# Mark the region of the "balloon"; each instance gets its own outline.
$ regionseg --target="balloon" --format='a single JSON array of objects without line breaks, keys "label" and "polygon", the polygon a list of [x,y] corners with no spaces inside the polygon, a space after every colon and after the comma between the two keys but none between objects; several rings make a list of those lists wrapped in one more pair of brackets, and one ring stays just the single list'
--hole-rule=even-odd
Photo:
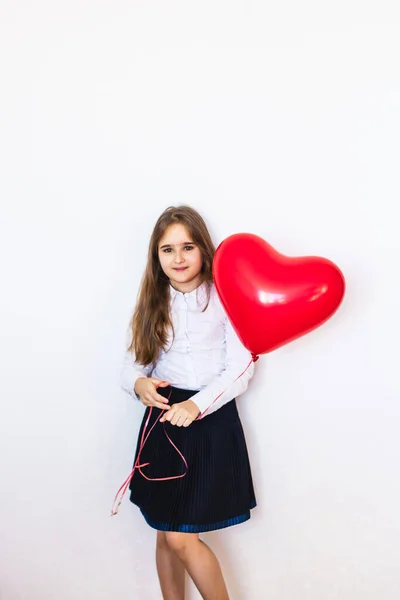
[{"label": "balloon", "polygon": [[229,319],[242,343],[252,354],[255,361],[258,354],[267,353],[309,332],[324,323],[338,308],[343,298],[345,289],[345,280],[339,268],[330,260],[317,256],[297,257],[289,257],[279,253],[262,238],[250,233],[239,233],[227,237],[217,248],[213,263],[213,277],[217,292]]}]

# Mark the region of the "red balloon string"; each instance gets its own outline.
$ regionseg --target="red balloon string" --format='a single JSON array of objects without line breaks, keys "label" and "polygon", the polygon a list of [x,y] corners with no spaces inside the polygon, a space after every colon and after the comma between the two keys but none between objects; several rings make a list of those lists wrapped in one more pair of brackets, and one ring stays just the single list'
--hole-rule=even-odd
[{"label": "red balloon string", "polygon": [[[165,421],[163,424],[164,432],[170,443],[181,457],[185,465],[185,470],[183,474],[168,477],[156,478],[150,478],[142,472],[142,468],[149,465],[150,463],[146,463],[140,464],[140,456],[146,442],[151,432],[166,409],[162,409],[159,415],[146,435],[147,428],[152,414],[153,407],[151,407],[143,429],[137,457],[132,470],[130,474],[117,491],[111,511],[111,516],[116,515],[131,481],[135,473],[136,469],[146,480],[153,481],[163,481],[176,479],[184,477],[188,470],[188,465],[184,456],[171,439],[165,429]],[[226,390],[223,390],[214,400],[195,420],[201,420],[210,408],[220,397]],[[244,370],[234,381],[236,381],[243,375],[253,362],[255,362],[260,358],[256,355],[252,354],[252,359]],[[171,397],[172,389],[171,389],[168,399]],[[118,503],[117,501],[119,494],[120,496]],[[115,508],[116,501],[117,504]]]},{"label": "red balloon string", "polygon": [[[207,412],[226,390],[225,390],[219,394],[207,408],[203,412],[203,413],[198,416],[195,420],[199,420],[202,419]],[[257,361],[259,357],[253,354],[252,355],[252,359],[247,366],[234,381],[233,383],[234,383],[245,373],[252,363]]]}]

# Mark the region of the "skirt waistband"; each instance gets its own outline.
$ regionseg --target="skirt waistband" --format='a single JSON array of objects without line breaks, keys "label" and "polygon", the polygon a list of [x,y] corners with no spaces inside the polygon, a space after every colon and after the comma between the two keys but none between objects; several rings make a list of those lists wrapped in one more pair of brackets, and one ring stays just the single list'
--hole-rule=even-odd
[{"label": "skirt waistband", "polygon": [[184,401],[188,399],[200,391],[198,390],[193,390],[180,388],[173,386],[169,385],[169,386],[157,388],[157,392],[164,397],[168,397],[171,393],[170,397],[174,399],[174,403],[179,403]]},{"label": "skirt waistband", "polygon": [[[204,422],[207,418],[208,423],[215,422],[225,421],[232,418],[235,420],[239,418],[235,397],[217,410],[209,414],[206,414],[204,418],[198,421],[193,422],[191,426],[195,425],[197,426]],[[161,387],[157,388],[157,392],[164,397],[169,398],[169,405],[183,402],[189,399],[199,392],[199,390],[190,390],[179,388],[172,386],[168,386],[166,387]],[[214,398],[210,399],[210,404],[213,402]],[[195,398],[193,400],[195,403]]]}]

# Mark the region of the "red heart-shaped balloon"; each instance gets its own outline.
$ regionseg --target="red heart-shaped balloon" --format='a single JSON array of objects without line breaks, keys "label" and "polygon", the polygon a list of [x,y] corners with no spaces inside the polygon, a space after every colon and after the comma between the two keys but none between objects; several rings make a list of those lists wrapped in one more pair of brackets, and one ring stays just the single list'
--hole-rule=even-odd
[{"label": "red heart-shaped balloon", "polygon": [[279,253],[263,239],[253,234],[239,233],[228,237],[217,248],[213,263],[213,276],[218,295],[233,326],[243,344],[254,356],[271,351],[303,335],[319,326],[335,312],[343,299],[345,288],[345,280],[339,268],[330,260],[317,256],[299,257],[289,257]]}]

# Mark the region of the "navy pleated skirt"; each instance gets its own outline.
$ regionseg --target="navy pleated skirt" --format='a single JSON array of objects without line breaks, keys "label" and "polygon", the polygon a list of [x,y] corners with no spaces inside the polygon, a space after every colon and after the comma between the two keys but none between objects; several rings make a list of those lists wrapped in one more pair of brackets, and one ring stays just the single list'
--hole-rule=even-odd
[{"label": "navy pleated skirt", "polygon": [[[218,410],[185,428],[158,422],[152,430],[140,456],[140,464],[150,463],[141,469],[148,478],[170,477],[184,473],[186,469],[184,462],[167,438],[166,433],[186,459],[188,466],[187,474],[179,479],[163,481],[147,481],[137,469],[130,483],[130,500],[139,507],[147,523],[156,530],[195,533],[215,530],[242,523],[250,518],[250,510],[256,506],[252,477],[245,438],[235,398]],[[165,388],[158,388],[158,393],[166,397],[171,393],[169,405],[185,401],[198,392],[169,386]],[[136,461],[143,429],[150,410],[147,406],[141,426],[135,456]],[[147,430],[151,428],[161,411],[154,406]]]}]

